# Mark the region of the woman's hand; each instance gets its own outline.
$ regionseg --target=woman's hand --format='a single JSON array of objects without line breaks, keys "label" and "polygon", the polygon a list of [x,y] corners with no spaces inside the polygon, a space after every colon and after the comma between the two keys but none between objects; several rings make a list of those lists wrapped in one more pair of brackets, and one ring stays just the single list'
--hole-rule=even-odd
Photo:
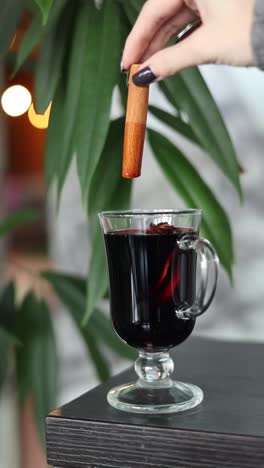
[{"label": "woman's hand", "polygon": [[[123,70],[128,70],[133,63],[142,63],[139,72],[132,77],[135,84],[141,85],[160,80],[175,74],[181,70],[191,66],[210,63],[246,66],[254,65],[254,55],[251,43],[251,32],[254,14],[254,0],[147,0],[126,42],[123,54],[122,65]],[[164,48],[170,39],[174,37],[188,25],[196,20],[200,20],[201,24],[194,32],[177,44],[170,47]]]}]

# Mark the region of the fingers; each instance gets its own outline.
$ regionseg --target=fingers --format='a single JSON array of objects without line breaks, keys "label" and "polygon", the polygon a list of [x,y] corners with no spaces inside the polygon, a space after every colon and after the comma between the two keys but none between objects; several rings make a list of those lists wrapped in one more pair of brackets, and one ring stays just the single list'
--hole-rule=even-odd
[{"label": "fingers", "polygon": [[[143,63],[133,78],[134,83],[138,85],[145,85],[169,77],[186,68],[196,65],[208,63],[219,63],[231,65],[252,65],[254,61],[251,39],[251,35],[255,0],[248,0],[244,2],[236,0],[223,0],[219,1],[209,0],[148,0],[145,5],[126,43],[123,60],[127,70],[133,62]],[[181,42],[174,46],[162,49],[169,39],[187,24],[195,18],[188,15],[196,15],[201,20],[201,24],[197,23],[197,30],[187,37],[183,35]]]},{"label": "fingers", "polygon": [[213,59],[209,55],[207,45],[207,41],[209,38],[205,28],[201,25],[198,29],[180,43],[162,50],[158,52],[144,62],[137,73],[132,78],[134,83],[139,86],[148,84],[154,81],[159,81],[171,76],[184,69],[192,66],[207,63]]},{"label": "fingers", "polygon": [[124,70],[128,70],[133,63],[138,63],[148,47],[153,38],[160,29],[163,24],[167,22],[170,18],[175,17],[181,10],[184,6],[183,0],[148,0],[144,5],[134,26],[126,41],[122,59],[122,66]]},{"label": "fingers", "polygon": [[162,25],[160,29],[153,39],[150,43],[148,47],[145,51],[143,56],[142,56],[140,61],[145,61],[155,53],[164,47],[168,43],[170,39],[174,37],[181,31],[189,24],[194,21],[197,17],[188,8],[183,8],[180,13]]},{"label": "fingers", "polygon": [[188,8],[196,12],[198,12],[199,11],[196,0],[184,0],[185,3]]}]

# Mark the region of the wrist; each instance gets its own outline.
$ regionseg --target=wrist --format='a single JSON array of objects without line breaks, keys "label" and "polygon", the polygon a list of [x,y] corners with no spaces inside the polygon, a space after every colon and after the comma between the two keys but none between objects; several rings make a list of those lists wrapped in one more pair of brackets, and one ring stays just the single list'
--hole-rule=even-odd
[{"label": "wrist", "polygon": [[264,4],[263,0],[256,0],[255,5],[254,17],[252,29],[251,34],[251,40],[253,52],[255,63],[259,68],[264,69]]}]

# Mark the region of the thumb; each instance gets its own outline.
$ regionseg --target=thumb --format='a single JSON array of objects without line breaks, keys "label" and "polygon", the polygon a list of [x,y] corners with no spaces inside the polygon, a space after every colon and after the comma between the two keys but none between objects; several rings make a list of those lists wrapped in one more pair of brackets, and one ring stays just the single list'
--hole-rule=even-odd
[{"label": "thumb", "polygon": [[141,65],[139,70],[132,78],[135,85],[143,86],[155,81],[159,81],[171,76],[186,68],[197,65],[199,65],[213,61],[212,56],[211,58],[210,38],[205,27],[202,26],[184,40],[173,46],[161,50],[150,57]]}]

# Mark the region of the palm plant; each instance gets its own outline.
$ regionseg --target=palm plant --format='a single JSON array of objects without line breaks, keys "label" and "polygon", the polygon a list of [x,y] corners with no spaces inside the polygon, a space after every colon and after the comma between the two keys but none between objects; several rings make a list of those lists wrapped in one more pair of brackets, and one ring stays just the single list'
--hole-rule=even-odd
[{"label": "palm plant", "polygon": [[[87,279],[54,272],[43,272],[43,277],[52,284],[57,294],[74,318],[101,379],[109,376],[108,366],[100,346],[101,342],[105,342],[118,353],[130,357],[132,353],[114,337],[108,320],[98,307],[99,302],[107,293],[108,284],[103,245],[95,215],[98,211],[129,208],[133,182],[121,178],[121,163],[124,117],[111,121],[110,114],[113,91],[117,89],[124,116],[126,97],[125,77],[118,72],[123,43],[143,4],[144,0],[50,0],[2,0],[2,12],[0,20],[0,56],[9,63],[14,63],[14,73],[22,67],[33,65],[35,77],[35,107],[39,113],[44,113],[52,100],[52,105],[46,145],[45,168],[47,187],[55,183],[59,201],[71,160],[76,160],[84,208],[90,221],[92,252]],[[158,84],[160,91],[171,104],[172,113],[151,104],[149,111],[161,122],[204,151],[204,158],[210,158],[233,186],[241,200],[242,195],[239,173],[239,166],[233,145],[218,108],[198,69],[192,68]],[[14,285],[9,285],[2,294],[3,308],[17,311],[8,318],[13,320],[14,341],[7,339],[5,318],[0,317],[0,344],[2,356],[6,356],[7,343],[15,346],[17,355],[18,388],[22,402],[30,391],[34,396],[38,418],[54,407],[56,363],[55,342],[46,304],[30,293],[19,307],[14,303]],[[198,207],[203,209],[203,233],[214,244],[223,267],[232,279],[233,251],[231,226],[225,210],[211,189],[183,151],[162,134],[149,127],[148,138],[153,154],[172,187],[180,196],[187,207]],[[24,9],[30,12],[31,22],[14,60],[8,48]],[[36,63],[31,61],[31,52],[39,44],[40,50]],[[3,365],[0,370],[0,386],[4,373]],[[46,362],[45,366],[39,366],[39,362]]]}]

